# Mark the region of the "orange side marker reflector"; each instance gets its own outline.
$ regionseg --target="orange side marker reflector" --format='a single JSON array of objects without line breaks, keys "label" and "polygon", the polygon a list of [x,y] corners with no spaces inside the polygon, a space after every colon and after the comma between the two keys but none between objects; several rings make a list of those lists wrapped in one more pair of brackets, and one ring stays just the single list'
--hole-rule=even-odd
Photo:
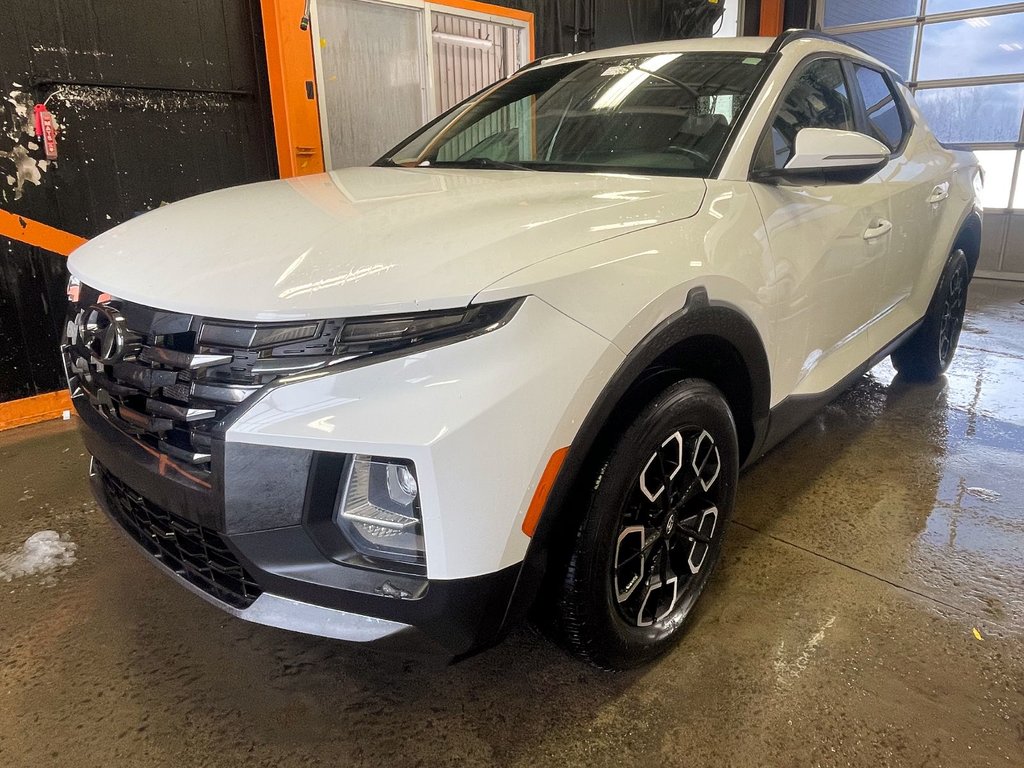
[{"label": "orange side marker reflector", "polygon": [[535,532],[545,505],[559,472],[568,452],[568,445],[555,451],[551,456],[544,470],[522,524],[522,531],[531,538]]}]

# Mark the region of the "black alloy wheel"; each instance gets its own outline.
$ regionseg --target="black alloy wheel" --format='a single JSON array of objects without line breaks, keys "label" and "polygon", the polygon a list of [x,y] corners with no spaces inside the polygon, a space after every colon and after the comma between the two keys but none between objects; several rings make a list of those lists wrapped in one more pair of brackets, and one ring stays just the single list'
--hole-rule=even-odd
[{"label": "black alloy wheel", "polygon": [[970,269],[964,251],[957,249],[950,254],[926,314],[919,328],[891,354],[894,367],[906,380],[926,382],[932,381],[947,370],[952,361],[957,348],[964,321],[968,288],[970,280]]},{"label": "black alloy wheel", "polygon": [[683,634],[684,623],[705,588],[719,558],[733,504],[739,463],[736,428],[729,407],[717,388],[701,379],[682,379],[653,398],[613,441],[595,473],[558,596],[557,622],[564,642],[572,653],[604,669],[624,669],[646,663],[671,648]]},{"label": "black alloy wheel", "polygon": [[632,497],[622,512],[610,575],[610,587],[622,620],[639,627],[649,626],[670,616],[678,604],[693,603],[704,578],[702,568],[712,550],[720,545],[719,507],[723,485],[716,484],[722,468],[720,452],[709,432],[692,425],[685,429],[677,429],[652,453],[634,483]]},{"label": "black alloy wheel", "polygon": [[957,347],[964,320],[968,279],[967,274],[967,265],[965,260],[958,260],[954,263],[943,305],[939,343],[939,355],[941,367],[945,370],[950,363]]}]

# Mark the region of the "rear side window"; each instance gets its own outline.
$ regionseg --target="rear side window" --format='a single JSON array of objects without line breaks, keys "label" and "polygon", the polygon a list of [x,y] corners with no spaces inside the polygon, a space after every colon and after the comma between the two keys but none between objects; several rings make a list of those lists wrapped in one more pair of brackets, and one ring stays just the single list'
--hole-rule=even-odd
[{"label": "rear side window", "polygon": [[854,64],[855,75],[865,104],[869,127],[876,138],[888,146],[891,150],[895,150],[902,144],[906,130],[899,106],[898,98],[888,80],[881,72],[858,64]]},{"label": "rear side window", "polygon": [[808,64],[791,80],[769,131],[765,136],[758,150],[754,169],[761,170],[783,168],[792,156],[797,132],[805,128],[825,128],[843,130],[856,130],[853,111],[842,65],[838,59],[816,59]]}]

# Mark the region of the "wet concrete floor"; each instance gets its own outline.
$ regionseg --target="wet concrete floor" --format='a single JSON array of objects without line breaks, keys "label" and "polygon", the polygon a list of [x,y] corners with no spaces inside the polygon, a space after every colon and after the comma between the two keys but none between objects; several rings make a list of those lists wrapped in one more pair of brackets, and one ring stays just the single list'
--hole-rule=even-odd
[{"label": "wet concrete floor", "polygon": [[101,516],[86,490],[86,456],[73,428],[56,423],[0,434],[0,558],[37,531],[55,528],[77,542],[77,562],[54,573],[0,581],[0,766],[556,766],[1024,766],[1024,323],[1024,285],[975,282],[961,350],[947,378],[931,386],[904,386],[884,363],[745,475],[723,562],[681,645],[659,663],[638,672],[610,676],[579,664],[526,626],[497,648],[450,668],[234,621],[176,586],[141,558]]}]

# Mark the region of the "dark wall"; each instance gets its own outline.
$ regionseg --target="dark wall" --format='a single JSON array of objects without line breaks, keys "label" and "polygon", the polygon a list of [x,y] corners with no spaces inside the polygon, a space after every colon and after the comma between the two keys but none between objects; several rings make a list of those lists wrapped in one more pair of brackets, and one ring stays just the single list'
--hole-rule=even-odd
[{"label": "dark wall", "polygon": [[558,53],[567,53],[685,37],[708,36],[727,2],[741,2],[741,0],[637,0],[490,0],[496,4],[532,12],[535,16],[536,54],[542,56]]},{"label": "dark wall", "polygon": [[[0,0],[0,208],[88,238],[152,207],[212,189],[275,177],[276,167],[258,0],[162,0],[158,2],[125,2],[121,0]],[[57,347],[64,309],[64,257],[0,237],[0,401],[55,390],[63,386]],[[33,105],[45,100],[59,125],[57,161],[48,162],[30,123]]]}]

